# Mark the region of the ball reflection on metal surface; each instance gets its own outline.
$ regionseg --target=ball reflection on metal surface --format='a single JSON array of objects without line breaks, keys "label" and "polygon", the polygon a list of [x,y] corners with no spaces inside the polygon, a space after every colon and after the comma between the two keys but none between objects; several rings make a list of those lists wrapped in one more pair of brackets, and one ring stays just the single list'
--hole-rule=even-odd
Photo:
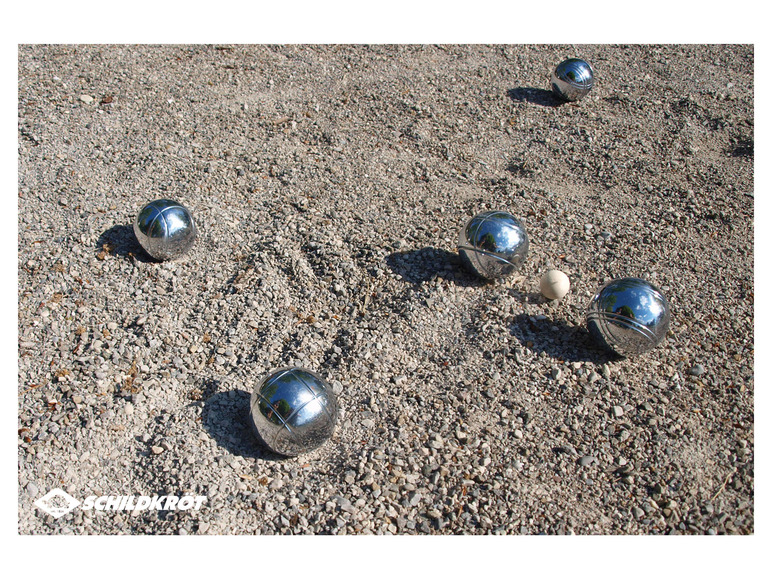
[{"label": "ball reflection on metal surface", "polygon": [[593,87],[594,78],[592,68],[586,61],[574,58],[570,58],[560,63],[553,72],[551,76],[551,84],[553,92],[559,97],[567,101],[577,101],[584,97]]},{"label": "ball reflection on metal surface", "polygon": [[520,267],[527,254],[529,245],[528,237],[522,223],[510,214],[503,211],[490,211],[479,214],[468,221],[459,234],[458,251],[466,266],[474,273],[486,279],[501,278],[511,274]]},{"label": "ball reflection on metal surface", "polygon": [[333,433],[337,420],[338,408],[332,388],[319,376],[310,370],[294,367],[278,370],[264,377],[254,390],[250,402],[250,420],[259,439],[271,450],[281,455],[294,456],[312,450],[322,445]]},{"label": "ball reflection on metal surface", "polygon": [[666,298],[660,290],[650,283],[640,278],[628,277],[613,280],[604,286],[591,300],[587,314],[587,325],[590,332],[598,341],[613,351],[623,356],[638,355],[650,350],[658,345],[665,338],[670,322],[670,312]]},{"label": "ball reflection on metal surface", "polygon": [[138,214],[133,226],[134,232],[140,244],[152,258],[162,261],[176,259],[188,251],[195,241],[197,232],[191,213],[182,205],[174,201],[166,199],[159,199],[151,202],[144,206]]}]

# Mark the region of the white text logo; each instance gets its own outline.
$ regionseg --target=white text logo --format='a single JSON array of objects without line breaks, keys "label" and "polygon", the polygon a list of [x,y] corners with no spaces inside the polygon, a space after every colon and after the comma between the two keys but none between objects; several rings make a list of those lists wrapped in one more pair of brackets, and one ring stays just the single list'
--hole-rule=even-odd
[{"label": "white text logo", "polygon": [[181,497],[166,495],[162,496],[88,496],[83,503],[82,508],[86,510],[92,509],[110,511],[169,510],[187,510],[191,509],[198,510],[207,498],[206,496],[199,496],[185,495]]},{"label": "white text logo", "polygon": [[129,511],[133,512],[146,510],[171,511],[199,510],[208,497],[191,495],[175,496],[170,495],[156,496],[106,495],[100,496],[92,495],[87,497],[82,503],[60,489],[54,489],[39,499],[34,503],[37,507],[57,519],[70,512],[79,505],[85,510],[110,511]]}]

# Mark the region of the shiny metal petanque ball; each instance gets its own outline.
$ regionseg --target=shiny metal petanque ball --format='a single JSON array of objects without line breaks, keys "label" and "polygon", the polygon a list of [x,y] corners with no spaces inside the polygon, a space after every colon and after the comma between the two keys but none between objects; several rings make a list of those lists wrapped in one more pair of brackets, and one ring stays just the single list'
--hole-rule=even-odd
[{"label": "shiny metal petanque ball", "polygon": [[334,393],[329,385],[317,373],[296,366],[275,371],[262,379],[253,392],[250,402],[250,420],[259,439],[273,452],[287,456],[293,456],[310,451],[322,445],[333,433],[337,420],[338,408]]},{"label": "shiny metal petanque ball", "polygon": [[468,269],[479,276],[488,279],[495,279],[508,276],[519,268],[527,255],[529,244],[528,237],[522,223],[512,215],[504,211],[489,211],[477,215],[467,222],[459,234],[458,249],[460,256]]},{"label": "shiny metal petanque ball", "polygon": [[594,78],[592,67],[586,61],[574,58],[570,58],[562,62],[556,67],[551,76],[551,83],[552,91],[560,98],[567,101],[577,101],[584,97],[593,88]]},{"label": "shiny metal petanque ball", "polygon": [[189,210],[182,205],[174,201],[166,199],[159,199],[151,202],[144,206],[138,214],[133,226],[134,232],[140,244],[150,256],[159,261],[172,260],[181,256],[189,250],[194,243],[197,233],[193,218]]},{"label": "shiny metal petanque ball", "polygon": [[670,319],[669,305],[663,293],[656,287],[643,279],[632,277],[614,279],[604,286],[591,300],[586,317],[588,329],[596,340],[618,354],[624,356],[639,355],[656,347],[665,337],[669,327]]}]

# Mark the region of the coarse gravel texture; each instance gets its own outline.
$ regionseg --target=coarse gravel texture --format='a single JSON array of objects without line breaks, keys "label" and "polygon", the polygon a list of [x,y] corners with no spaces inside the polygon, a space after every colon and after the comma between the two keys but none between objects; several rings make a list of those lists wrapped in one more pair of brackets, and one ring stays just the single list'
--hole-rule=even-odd
[{"label": "coarse gravel texture", "polygon": [[[754,533],[754,338],[753,334],[754,92],[753,45],[445,46],[173,46],[20,45],[18,51],[19,130],[18,249],[18,532],[30,534],[745,534]],[[298,364],[319,372],[334,387],[341,410],[335,434],[320,450],[285,460],[259,445],[247,422],[252,387],[268,370]],[[632,274],[661,286],[673,308],[670,332],[660,347],[634,359],[615,358],[592,343],[583,321],[591,295],[607,280]],[[524,266],[510,278],[486,284],[463,269],[455,244],[459,230],[472,215],[489,209],[507,209],[524,222],[532,244]],[[130,225],[142,204],[160,197],[176,199],[192,210],[200,232],[192,251],[177,261],[156,263],[138,246]],[[33,502],[57,487],[81,501],[89,495],[207,495],[200,510],[112,512],[78,508],[56,520]],[[548,73],[562,58],[583,57],[595,67],[596,85],[583,101],[563,105],[549,92]],[[537,292],[541,273],[554,267],[569,274],[572,291],[560,301],[548,301]]]}]

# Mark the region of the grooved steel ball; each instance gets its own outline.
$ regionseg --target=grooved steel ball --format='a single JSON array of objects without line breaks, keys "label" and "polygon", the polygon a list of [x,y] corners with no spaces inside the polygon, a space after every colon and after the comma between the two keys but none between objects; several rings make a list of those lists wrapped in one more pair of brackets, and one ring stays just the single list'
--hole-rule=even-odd
[{"label": "grooved steel ball", "polygon": [[459,233],[458,249],[460,256],[469,270],[485,279],[494,279],[508,276],[520,267],[526,256],[529,246],[528,236],[522,223],[509,213],[502,211],[489,211],[477,215],[467,222]]},{"label": "grooved steel ball", "polygon": [[166,199],[159,199],[151,202],[144,206],[138,214],[133,226],[134,232],[140,244],[150,256],[160,261],[171,260],[175,259],[187,252],[194,243],[197,233],[194,221],[189,210],[177,202]]},{"label": "grooved steel ball", "polygon": [[628,277],[613,280],[600,289],[590,302],[586,318],[588,329],[595,339],[613,351],[623,356],[638,355],[653,349],[665,338],[670,322],[670,314],[668,302],[662,292],[652,284],[640,278]]},{"label": "grooved steel ball", "polygon": [[322,445],[333,433],[337,419],[338,409],[336,400],[331,388],[320,376],[309,370],[296,367],[288,367],[276,371],[263,378],[253,391],[250,402],[250,420],[257,436],[268,448],[279,454],[293,456],[310,451]]},{"label": "grooved steel ball", "polygon": [[570,58],[562,62],[556,67],[551,76],[551,83],[552,91],[559,97],[567,101],[577,101],[584,97],[593,88],[594,77],[592,68],[586,61],[575,58]]}]

